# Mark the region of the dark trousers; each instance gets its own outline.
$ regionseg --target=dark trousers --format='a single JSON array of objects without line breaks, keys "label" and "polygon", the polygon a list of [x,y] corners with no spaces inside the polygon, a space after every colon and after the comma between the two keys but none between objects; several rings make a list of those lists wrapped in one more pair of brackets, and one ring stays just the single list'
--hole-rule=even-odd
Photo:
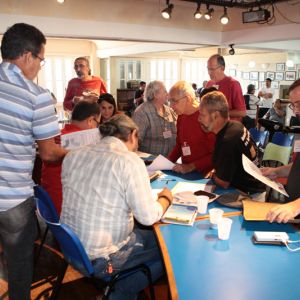
[{"label": "dark trousers", "polygon": [[32,282],[33,270],[33,260],[34,242],[36,235],[37,228],[36,226],[35,203],[32,196],[17,206],[9,210],[0,212],[0,241],[3,247],[4,257],[6,261],[8,272],[8,282],[9,300],[30,300],[30,287]]}]

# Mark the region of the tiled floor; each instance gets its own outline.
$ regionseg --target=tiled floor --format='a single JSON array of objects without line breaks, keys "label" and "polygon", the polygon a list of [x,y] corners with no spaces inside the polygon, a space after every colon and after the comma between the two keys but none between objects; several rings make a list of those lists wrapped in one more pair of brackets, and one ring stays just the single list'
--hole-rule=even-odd
[{"label": "tiled floor", "polygon": [[[36,266],[34,279],[32,285],[31,298],[35,300],[46,299],[53,282],[55,281],[55,277],[63,262],[62,256],[50,232],[48,234],[45,245],[42,250],[41,254]],[[66,274],[62,288],[59,295],[59,300],[93,300],[98,293],[94,286],[87,278],[83,278],[82,275],[72,268],[69,267]],[[7,291],[7,285],[5,264],[1,256],[0,261],[0,300],[8,300]],[[163,281],[155,285],[155,289],[156,299],[161,300],[167,300],[167,286],[164,281]],[[147,300],[147,291],[139,297],[139,300]],[[38,240],[36,246],[38,247]]]}]

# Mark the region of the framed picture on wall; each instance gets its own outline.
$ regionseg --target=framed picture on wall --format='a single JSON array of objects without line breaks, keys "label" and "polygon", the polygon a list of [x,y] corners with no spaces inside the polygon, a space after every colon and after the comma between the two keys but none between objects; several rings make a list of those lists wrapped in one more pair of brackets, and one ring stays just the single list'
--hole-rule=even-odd
[{"label": "framed picture on wall", "polygon": [[249,78],[250,80],[254,80],[257,81],[258,79],[258,72],[257,71],[253,71],[251,72],[250,73]]},{"label": "framed picture on wall", "polygon": [[271,87],[275,89],[278,89],[279,87],[279,82],[277,81],[272,81],[271,83]]},{"label": "framed picture on wall", "polygon": [[269,78],[273,81],[275,78],[275,73],[273,72],[266,72],[266,78]]},{"label": "framed picture on wall", "polygon": [[265,81],[265,72],[259,72],[259,80],[260,82]]},{"label": "framed picture on wall", "polygon": [[288,81],[294,81],[296,78],[296,71],[286,71],[285,74],[285,80]]},{"label": "framed picture on wall", "polygon": [[286,71],[295,71],[296,69],[296,65],[295,64],[293,66],[287,67],[286,66]]},{"label": "framed picture on wall", "polygon": [[236,73],[236,77],[238,78],[242,78],[242,72],[239,70],[237,70]]},{"label": "framed picture on wall", "polygon": [[250,75],[249,72],[243,72],[243,79],[245,80],[249,80]]},{"label": "framed picture on wall", "polygon": [[229,69],[229,75],[232,77],[236,77],[236,70],[234,69]]},{"label": "framed picture on wall", "polygon": [[275,75],[275,80],[280,81],[284,80],[284,72],[276,72]]},{"label": "framed picture on wall", "polygon": [[276,66],[276,71],[284,71],[285,69],[285,63],[277,63]]}]

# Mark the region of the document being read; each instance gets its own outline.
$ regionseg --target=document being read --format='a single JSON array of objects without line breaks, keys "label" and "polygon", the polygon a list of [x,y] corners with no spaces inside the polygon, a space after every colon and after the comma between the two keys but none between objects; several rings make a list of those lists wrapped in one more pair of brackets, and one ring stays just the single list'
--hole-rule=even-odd
[{"label": "document being read", "polygon": [[284,188],[282,184],[278,182],[276,182],[263,175],[261,171],[248,157],[243,154],[242,156],[242,160],[243,166],[245,171],[258,180],[262,182],[270,187],[275,190],[288,197],[288,195]]},{"label": "document being read", "polygon": [[148,167],[147,166],[148,171],[152,171],[167,170],[172,170],[172,169],[175,165],[175,164],[163,156],[162,155],[158,155]]},{"label": "document being read", "polygon": [[101,136],[98,128],[93,129],[83,130],[67,134],[61,136],[61,146],[66,149],[71,150],[75,149],[82,146],[94,144],[100,142]]}]

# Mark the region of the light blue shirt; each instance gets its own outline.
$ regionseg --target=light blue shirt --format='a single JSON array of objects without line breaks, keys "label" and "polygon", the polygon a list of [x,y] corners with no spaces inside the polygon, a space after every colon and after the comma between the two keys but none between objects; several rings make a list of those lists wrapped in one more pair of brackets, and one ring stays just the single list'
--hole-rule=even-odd
[{"label": "light blue shirt", "polygon": [[48,92],[25,77],[22,72],[16,65],[3,61],[0,65],[0,211],[9,209],[19,204],[28,198],[33,195],[33,188],[32,172],[36,152],[35,147],[35,140],[44,140],[55,136],[59,134],[59,128],[51,96]]}]

